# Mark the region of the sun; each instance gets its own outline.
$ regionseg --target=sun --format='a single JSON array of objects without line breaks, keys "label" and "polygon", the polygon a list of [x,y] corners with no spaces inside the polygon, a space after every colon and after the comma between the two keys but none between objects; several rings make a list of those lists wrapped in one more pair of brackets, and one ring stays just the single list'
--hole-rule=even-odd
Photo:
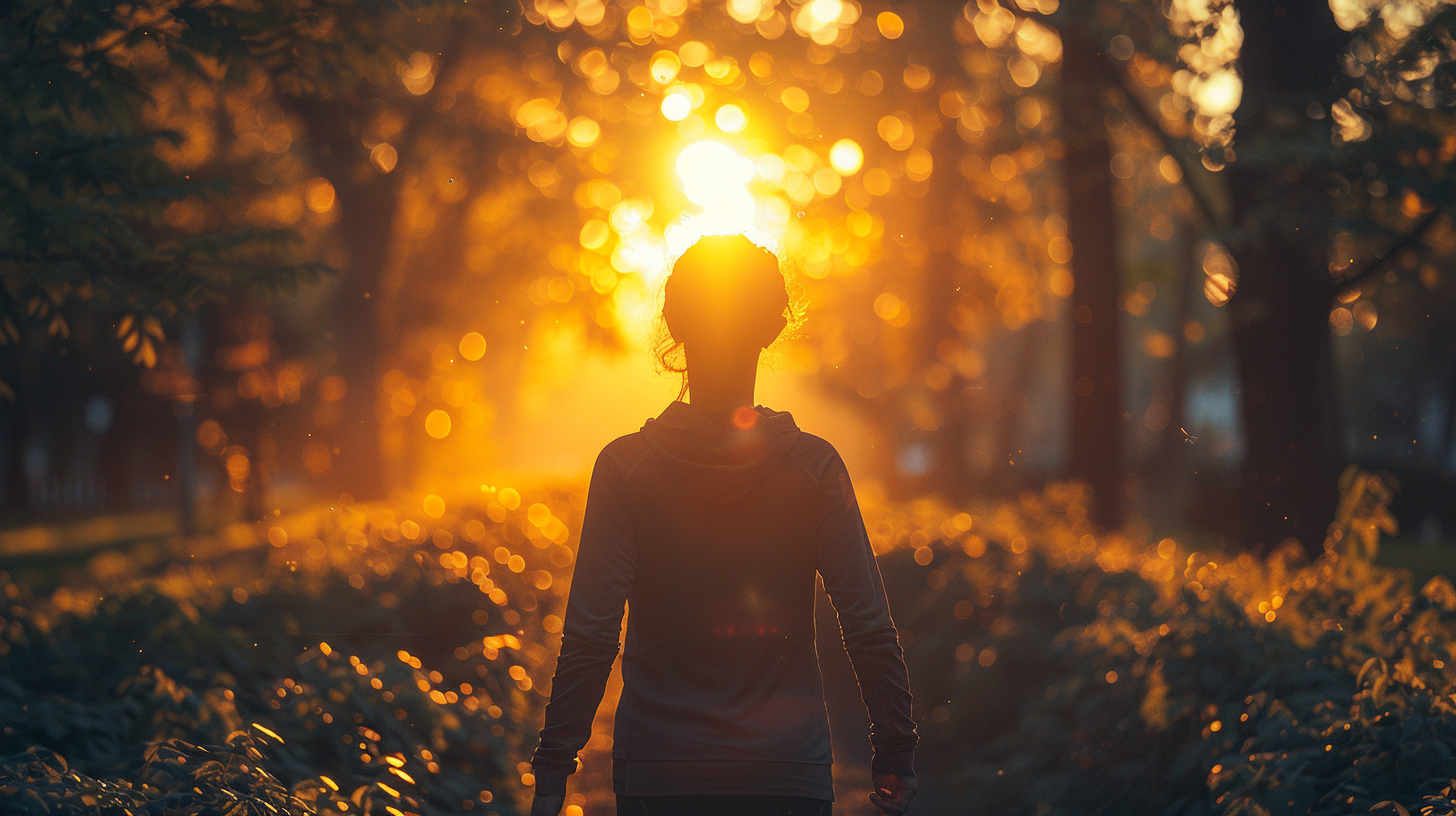
[{"label": "sun", "polygon": [[744,234],[753,230],[758,220],[759,207],[748,187],[756,172],[755,163],[721,142],[703,140],[688,145],[679,153],[675,163],[676,175],[687,198],[703,211],[685,216],[671,230],[670,244],[685,243],[678,252],[701,236],[719,234]]}]

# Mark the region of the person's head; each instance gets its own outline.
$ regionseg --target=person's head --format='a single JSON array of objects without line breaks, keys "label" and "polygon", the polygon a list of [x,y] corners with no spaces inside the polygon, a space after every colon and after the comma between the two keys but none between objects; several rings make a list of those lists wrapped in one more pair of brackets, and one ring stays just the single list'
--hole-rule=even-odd
[{"label": "person's head", "polygon": [[664,286],[661,334],[655,354],[662,370],[686,373],[689,354],[696,369],[715,368],[751,359],[756,362],[760,352],[772,344],[794,316],[778,257],[741,235],[705,236],[678,258]]}]

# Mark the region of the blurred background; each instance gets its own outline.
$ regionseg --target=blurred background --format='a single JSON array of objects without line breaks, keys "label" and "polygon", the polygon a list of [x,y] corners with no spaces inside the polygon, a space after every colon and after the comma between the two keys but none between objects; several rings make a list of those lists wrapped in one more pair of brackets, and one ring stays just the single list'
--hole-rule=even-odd
[{"label": "blurred background", "polygon": [[1456,523],[1456,283],[1452,273],[1449,7],[1425,2],[1144,3],[1121,0],[1019,0],[1019,4],[760,0],[532,0],[526,3],[262,4],[247,15],[224,4],[20,5],[7,14],[7,255],[0,297],[0,495],[8,528],[111,516],[148,531],[204,529],[346,494],[358,499],[492,481],[498,472],[583,475],[602,445],[656,415],[676,393],[677,377],[654,373],[647,350],[661,279],[696,230],[753,231],[783,253],[808,320],[771,353],[759,399],[840,445],[860,482],[887,495],[1003,496],[1070,476],[1091,485],[1098,522],[1201,530],[1243,548],[1267,550],[1291,535],[1316,551],[1333,512],[1338,468],[1348,461],[1394,473],[1403,537],[1440,543]]}]

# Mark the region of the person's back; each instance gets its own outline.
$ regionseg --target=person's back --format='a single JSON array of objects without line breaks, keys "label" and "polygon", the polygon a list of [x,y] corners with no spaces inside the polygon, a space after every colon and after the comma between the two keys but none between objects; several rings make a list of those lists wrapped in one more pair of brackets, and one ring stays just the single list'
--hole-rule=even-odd
[{"label": "person's back", "polygon": [[[913,791],[912,754],[916,739],[904,664],[878,572],[844,463],[828,441],[800,431],[789,414],[747,405],[741,390],[729,400],[674,401],[657,419],[605,446],[594,467],[551,699],[536,756],[537,814],[555,813],[598,704],[617,649],[624,600],[630,608],[613,750],[613,780],[623,810],[652,801],[654,815],[676,803],[682,812],[707,813],[710,800],[667,797],[715,797],[725,813],[826,813],[833,796],[829,731],[814,644],[815,574],[820,573],[840,618],[843,635],[871,715],[879,806],[900,813]],[[728,423],[713,419],[717,404],[738,404]]]}]

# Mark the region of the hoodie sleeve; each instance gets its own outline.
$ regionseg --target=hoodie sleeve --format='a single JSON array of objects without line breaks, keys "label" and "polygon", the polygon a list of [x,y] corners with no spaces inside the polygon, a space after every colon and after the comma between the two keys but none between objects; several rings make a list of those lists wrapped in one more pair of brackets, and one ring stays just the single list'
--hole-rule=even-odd
[{"label": "hoodie sleeve", "polygon": [[847,470],[841,458],[835,452],[820,486],[821,510],[816,564],[839,620],[843,641],[858,681],[871,721],[872,771],[913,776],[913,752],[918,740],[912,715],[912,703],[906,666],[889,610],[882,581]]},{"label": "hoodie sleeve", "polygon": [[567,776],[576,770],[576,756],[590,738],[593,719],[601,701],[610,670],[620,648],[619,638],[624,606],[634,579],[636,558],[626,494],[621,473],[605,451],[598,457],[591,477],[571,589],[566,610],[561,645],[539,743],[532,761],[537,793],[564,795]]}]

